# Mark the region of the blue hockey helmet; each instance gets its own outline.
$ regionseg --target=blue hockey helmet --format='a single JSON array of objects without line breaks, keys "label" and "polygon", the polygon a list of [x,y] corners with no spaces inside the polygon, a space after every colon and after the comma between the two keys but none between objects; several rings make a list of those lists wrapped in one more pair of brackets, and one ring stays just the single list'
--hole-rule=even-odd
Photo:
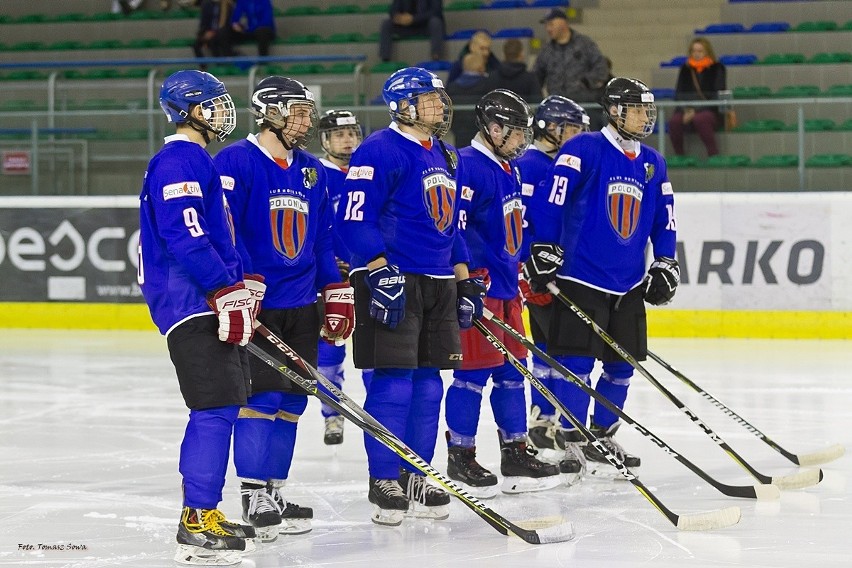
[{"label": "blue hockey helmet", "polygon": [[[183,70],[174,73],[165,79],[160,91],[159,100],[161,107],[169,122],[179,124],[188,122],[201,129],[203,133],[213,132],[218,140],[223,141],[236,127],[236,112],[231,98],[224,84],[211,74],[196,70]],[[191,108],[200,105],[204,122],[194,119],[191,115]]]},{"label": "blue hockey helmet", "polygon": [[[302,82],[286,77],[274,75],[263,79],[256,85],[251,98],[251,112],[255,115],[257,125],[268,126],[278,137],[281,142],[288,150],[294,147],[305,149],[316,134],[319,123],[319,118],[313,93]],[[300,120],[294,110],[294,106],[300,106],[306,120]]]},{"label": "blue hockey helmet", "polygon": [[[605,87],[602,102],[605,117],[624,138],[631,140],[640,140],[650,135],[653,131],[657,116],[657,112],[654,95],[644,83],[636,79],[624,77],[617,77],[610,80]],[[633,118],[629,120],[628,109],[638,109],[639,113]]]},{"label": "blue hockey helmet", "polygon": [[543,139],[557,147],[566,141],[562,137],[566,133],[565,126],[575,126],[580,131],[588,131],[590,122],[589,117],[581,106],[569,98],[558,95],[550,95],[542,101],[535,112],[534,131],[535,139]]},{"label": "blue hockey helmet", "polygon": [[[390,117],[398,123],[418,128],[428,134],[440,138],[448,132],[452,121],[452,103],[444,88],[443,83],[437,75],[425,69],[417,67],[409,67],[394,72],[386,81],[382,90],[382,96],[389,109]],[[435,93],[436,97],[429,97],[430,93]]]}]

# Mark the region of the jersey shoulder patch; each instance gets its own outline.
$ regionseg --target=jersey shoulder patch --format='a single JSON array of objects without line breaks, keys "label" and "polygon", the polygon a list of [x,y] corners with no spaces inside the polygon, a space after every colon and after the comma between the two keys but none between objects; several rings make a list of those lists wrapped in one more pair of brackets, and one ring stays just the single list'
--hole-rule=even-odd
[{"label": "jersey shoulder patch", "polygon": [[220,178],[223,189],[228,190],[233,190],[235,187],[235,180],[232,176],[220,175]]},{"label": "jersey shoulder patch", "polygon": [[580,173],[581,169],[581,158],[570,154],[561,154],[557,159],[556,166],[565,166],[575,170]]},{"label": "jersey shoulder patch", "polygon": [[357,166],[353,167],[350,167],[346,177],[347,180],[356,180],[361,179],[372,180],[374,176],[374,168],[371,166]]},{"label": "jersey shoulder patch", "polygon": [[163,188],[163,196],[164,200],[186,197],[203,197],[200,183],[196,181],[185,181],[166,185]]},{"label": "jersey shoulder patch", "polygon": [[672,182],[665,182],[661,184],[661,189],[662,195],[673,195],[673,187],[671,183]]}]

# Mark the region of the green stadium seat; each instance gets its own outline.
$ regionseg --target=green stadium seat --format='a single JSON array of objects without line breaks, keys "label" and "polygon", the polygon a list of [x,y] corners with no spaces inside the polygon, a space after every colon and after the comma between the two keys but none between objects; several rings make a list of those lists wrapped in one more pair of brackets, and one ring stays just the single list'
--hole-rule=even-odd
[{"label": "green stadium seat", "polygon": [[69,40],[65,41],[61,41],[50,44],[45,48],[49,50],[62,51],[81,49],[84,49],[84,44],[78,41]]},{"label": "green stadium seat", "polygon": [[793,154],[784,154],[780,155],[766,155],[759,158],[751,164],[753,167],[764,168],[795,167],[798,165],[798,157]]},{"label": "green stadium seat", "polygon": [[165,47],[177,48],[178,47],[191,47],[194,43],[196,38],[174,38],[164,42],[162,45]]},{"label": "green stadium seat", "polygon": [[36,51],[45,49],[45,43],[38,41],[26,41],[14,44],[9,47],[9,51]]},{"label": "green stadium seat", "polygon": [[380,41],[380,33],[378,32],[374,32],[369,34],[364,35],[364,37],[363,41],[366,42],[372,43],[376,43]]},{"label": "green stadium seat", "polygon": [[804,21],[796,25],[792,30],[798,32],[819,32],[832,31],[836,30],[838,26],[836,22],[830,21]]},{"label": "green stadium seat", "polygon": [[779,88],[774,94],[775,97],[784,98],[802,98],[815,97],[820,95],[820,88],[815,85],[787,85]]},{"label": "green stadium seat", "polygon": [[843,25],[838,28],[841,31],[852,31],[852,20],[847,20]]},{"label": "green stadium seat", "polygon": [[105,12],[93,14],[89,17],[89,21],[107,21],[118,20],[124,17],[119,13]]},{"label": "green stadium seat", "polygon": [[294,6],[285,10],[284,13],[285,16],[299,16],[316,15],[321,13],[321,8],[314,6]]},{"label": "green stadium seat", "polygon": [[43,110],[47,107],[45,104],[29,99],[16,100],[11,100],[0,102],[0,111],[5,112],[17,112],[38,111]]},{"label": "green stadium seat", "polygon": [[116,69],[95,69],[91,70],[83,71],[81,78],[92,80],[99,80],[121,78],[121,73]]},{"label": "green stadium seat", "polygon": [[64,79],[70,80],[83,78],[83,72],[79,70],[69,69],[70,70],[65,70],[60,73],[60,76]]},{"label": "green stadium seat", "polygon": [[4,24],[11,23],[12,21],[12,17],[5,14],[0,14],[0,24]]},{"label": "green stadium seat", "polygon": [[289,75],[293,75],[316,74],[325,72],[325,67],[321,64],[303,63],[301,64],[294,64],[288,67],[287,68],[285,74]]},{"label": "green stadium seat", "polygon": [[851,117],[837,127],[841,130],[852,131],[852,118]]},{"label": "green stadium seat", "polygon": [[34,70],[14,70],[5,75],[5,80],[12,81],[29,81],[47,79],[47,74],[43,72]]},{"label": "green stadium seat", "polygon": [[326,42],[331,43],[354,43],[363,41],[363,34],[356,32],[347,32],[343,33],[336,33],[331,35],[325,39]]},{"label": "green stadium seat", "polygon": [[149,70],[145,68],[130,68],[123,72],[122,75],[123,78],[134,79],[142,79],[147,78]]},{"label": "green stadium seat", "polygon": [[806,119],[804,122],[805,131],[812,132],[821,132],[834,130],[836,126],[833,120],[823,118],[821,119]]},{"label": "green stadium seat", "polygon": [[290,44],[318,43],[322,42],[322,37],[318,34],[301,34],[289,36],[281,43]]},{"label": "green stadium seat", "polygon": [[90,42],[87,46],[88,49],[116,49],[122,47],[122,41],[115,39],[109,39],[107,40],[97,40]]},{"label": "green stadium seat", "polygon": [[852,97],[852,84],[837,84],[829,87],[825,92],[826,96],[837,97]]},{"label": "green stadium seat", "polygon": [[768,98],[772,96],[772,91],[769,87],[763,86],[752,86],[750,87],[736,87],[732,90],[732,94],[735,99],[749,99]]},{"label": "green stadium seat", "polygon": [[363,8],[363,12],[372,14],[377,13],[389,13],[390,3],[375,3],[367,6]]},{"label": "green stadium seat", "polygon": [[29,14],[27,15],[23,15],[19,17],[15,20],[15,23],[20,24],[24,24],[43,23],[49,21],[50,18],[44,14]]},{"label": "green stadium seat", "polygon": [[822,53],[818,53],[811,57],[807,62],[811,64],[839,64],[852,62],[852,53],[848,52],[836,52],[830,53],[824,52]]},{"label": "green stadium seat", "polygon": [[88,20],[88,16],[84,14],[80,13],[65,13],[63,14],[59,14],[54,17],[54,21],[63,23],[72,22],[79,22]]},{"label": "green stadium seat", "polygon": [[98,98],[96,99],[86,99],[74,104],[73,107],[79,110],[115,110],[125,108],[124,104],[114,99]]},{"label": "green stadium seat", "polygon": [[327,70],[329,73],[340,74],[349,74],[354,73],[357,63],[350,63],[342,62],[340,63],[335,63],[328,66]]},{"label": "green stadium seat", "polygon": [[771,53],[758,62],[763,65],[794,64],[799,64],[803,63],[807,60],[804,55],[800,53]]},{"label": "green stadium seat", "polygon": [[734,132],[753,133],[761,132],[784,131],[786,124],[780,120],[751,120],[746,122],[745,122],[735,129]]},{"label": "green stadium seat", "polygon": [[852,166],[852,156],[845,154],[818,154],[812,156],[806,160],[806,167],[826,168]]},{"label": "green stadium seat", "polygon": [[705,163],[705,167],[716,168],[732,168],[745,167],[749,166],[751,161],[749,157],[745,155],[716,155],[714,156],[710,156]]},{"label": "green stadium seat", "polygon": [[355,4],[342,4],[340,5],[331,5],[325,10],[324,14],[329,15],[349,14],[353,14],[360,13],[361,9],[359,5]]},{"label": "green stadium seat", "polygon": [[160,39],[150,38],[142,38],[140,39],[134,39],[128,40],[126,44],[126,48],[133,49],[143,49],[158,48],[162,46]]},{"label": "green stadium seat", "polygon": [[666,158],[667,167],[670,169],[686,168],[699,166],[699,162],[697,158],[693,156],[684,156],[674,155]]},{"label": "green stadium seat", "polygon": [[385,73],[389,74],[409,66],[409,64],[405,62],[399,61],[390,61],[386,62],[381,62],[374,65],[369,69],[373,73]]},{"label": "green stadium seat", "polygon": [[456,11],[475,10],[479,9],[483,6],[483,2],[476,0],[457,0],[450,3],[444,7],[444,11]]}]

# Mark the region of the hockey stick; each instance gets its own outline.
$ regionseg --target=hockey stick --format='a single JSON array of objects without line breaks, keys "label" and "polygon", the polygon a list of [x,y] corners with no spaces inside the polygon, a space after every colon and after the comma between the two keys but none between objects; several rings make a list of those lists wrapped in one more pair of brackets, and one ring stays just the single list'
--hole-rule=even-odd
[{"label": "hockey stick", "polygon": [[536,530],[525,529],[507,520],[467,492],[424,460],[372,416],[354,402],[281,340],[261,324],[257,324],[256,330],[295,362],[333,394],[330,395],[318,388],[314,383],[298,374],[253,343],[247,344],[250,352],[332,408],[420,471],[434,480],[499,532],[507,536],[513,534],[530,544],[540,544],[569,541],[574,537],[573,527],[570,522],[564,522],[557,525]]},{"label": "hockey stick", "polygon": [[633,484],[644,497],[678,529],[687,531],[712,530],[728,527],[738,523],[741,517],[741,509],[734,506],[719,510],[687,515],[678,515],[665,506],[630,470],[598,440],[586,426],[582,423],[531,373],[527,367],[511,354],[501,341],[477,319],[474,324],[477,328],[500,353],[552,404],[577,428],[586,440],[595,447],[622,476]]},{"label": "hockey stick", "polygon": [[651,358],[718,408],[724,413],[790,461],[798,465],[818,465],[836,460],[845,453],[845,447],[837,443],[819,451],[808,454],[797,455],[787,451],[734,411],[702,388],[660,357],[649,350],[648,354]]},{"label": "hockey stick", "polygon": [[551,282],[547,284],[548,290],[560,301],[567,306],[583,321],[608,345],[650,382],[682,412],[688,416],[695,424],[733,459],[754,477],[762,483],[775,485],[782,489],[795,489],[808,487],[818,484],[823,478],[823,470],[806,470],[788,476],[770,477],[758,472],[690,409],[663,385],[652,376],[639,362],[614,340],[560,290],[555,283]]},{"label": "hockey stick", "polygon": [[537,346],[525,336],[498,318],[486,308],[483,312],[484,316],[534,353],[551,367],[573,383],[584,392],[593,398],[626,423],[630,425],[641,434],[645,436],[666,453],[725,495],[733,497],[763,500],[776,500],[780,498],[780,490],[773,485],[733,486],[725,484],[717,480],[679,453],[673,450],[669,445],[583,381],[578,376],[562,365]]}]

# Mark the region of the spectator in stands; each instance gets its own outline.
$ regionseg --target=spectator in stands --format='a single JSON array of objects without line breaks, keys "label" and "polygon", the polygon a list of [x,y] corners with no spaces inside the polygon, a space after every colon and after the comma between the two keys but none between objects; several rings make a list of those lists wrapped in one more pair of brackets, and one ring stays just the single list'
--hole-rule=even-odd
[{"label": "spectator in stands", "polygon": [[492,43],[492,39],[487,31],[481,30],[474,34],[459,54],[458,58],[451,67],[447,80],[448,84],[457,78],[462,72],[462,61],[467,54],[472,52],[481,54],[486,60],[486,72],[490,73],[496,70],[500,66],[500,61],[491,50]]},{"label": "spectator in stands", "polygon": [[[199,22],[199,28],[193,50],[196,57],[200,58],[205,57],[205,47],[209,52],[211,57],[219,57],[223,55],[222,46],[223,39],[222,32],[229,24],[232,7],[232,0],[202,0]],[[207,66],[202,64],[199,69],[206,70]]]},{"label": "spectator in stands", "polygon": [[392,42],[394,37],[408,37],[420,35],[428,35],[430,39],[430,57],[434,60],[439,60],[443,58],[445,29],[442,4],[442,0],[393,0],[390,6],[389,18],[383,21],[380,30],[380,38],[379,55],[382,61],[390,61],[392,53]]},{"label": "spectator in stands", "polygon": [[[719,91],[726,90],[726,67],[718,61],[710,42],[701,36],[691,40],[688,52],[688,59],[681,67],[678,74],[674,99],[681,101],[714,100],[719,98]],[[668,123],[669,135],[676,155],[684,155],[684,134],[688,131],[695,131],[703,143],[709,156],[718,155],[718,149],[714,131],[723,124],[719,109],[715,106],[701,106],[695,107],[685,106],[676,108],[672,117]]]},{"label": "spectator in stands", "polygon": [[234,48],[234,45],[252,41],[256,42],[258,46],[258,55],[267,57],[270,53],[270,47],[276,36],[274,14],[271,0],[236,0],[231,17],[231,25],[221,30],[222,38],[221,49],[224,56],[240,55]]},{"label": "spectator in stands", "polygon": [[454,115],[451,129],[454,135],[454,145],[458,147],[468,146],[478,131],[475,121],[475,114],[473,110],[459,110],[459,105],[475,105],[484,95],[492,90],[489,84],[489,76],[486,71],[486,59],[479,51],[466,54],[462,61],[462,73],[446,86],[446,92],[451,97],[454,107]]},{"label": "spectator in stands", "polygon": [[125,16],[129,15],[140,7],[144,0],[112,0],[112,13],[117,13],[122,12]]},{"label": "spectator in stands", "polygon": [[550,42],[543,47],[535,63],[534,71],[539,81],[549,95],[555,94],[564,96],[579,103],[588,102],[598,102],[598,92],[605,85],[608,74],[606,61],[596,43],[589,37],[571,29],[564,11],[555,7],[540,23],[544,23]]},{"label": "spectator in stands", "polygon": [[535,74],[527,70],[527,64],[523,44],[520,40],[512,38],[506,41],[503,46],[504,60],[497,69],[488,75],[489,91],[495,89],[508,89],[521,97],[528,103],[541,101],[541,87]]}]

